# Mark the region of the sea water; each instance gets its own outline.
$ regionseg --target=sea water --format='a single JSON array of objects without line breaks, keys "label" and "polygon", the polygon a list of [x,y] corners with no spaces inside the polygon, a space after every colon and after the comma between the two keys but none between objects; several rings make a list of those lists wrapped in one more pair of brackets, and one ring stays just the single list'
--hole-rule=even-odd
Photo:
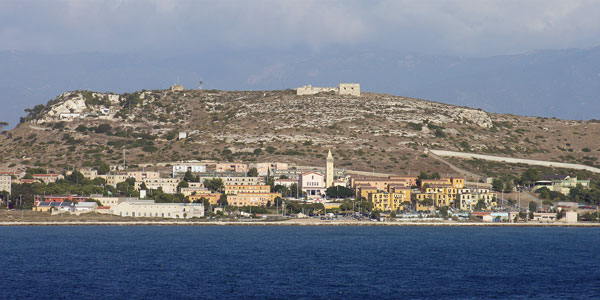
[{"label": "sea water", "polygon": [[166,226],[129,227],[97,226],[74,226],[70,227],[0,227],[0,299],[483,299],[487,298],[540,299],[562,298],[581,299],[600,298],[600,229],[596,228],[398,227],[364,227],[198,226],[188,227]]}]

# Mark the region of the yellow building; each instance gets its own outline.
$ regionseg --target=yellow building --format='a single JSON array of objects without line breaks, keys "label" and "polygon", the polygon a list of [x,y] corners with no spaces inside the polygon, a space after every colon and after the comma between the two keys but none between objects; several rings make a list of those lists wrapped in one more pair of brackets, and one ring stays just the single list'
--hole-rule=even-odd
[{"label": "yellow building", "polygon": [[465,182],[464,178],[456,178],[452,177],[453,178],[450,178],[451,183],[455,189],[460,189],[464,188],[464,184]]},{"label": "yellow building", "polygon": [[369,199],[369,194],[374,193],[375,193],[379,190],[375,187],[371,186],[362,186],[362,185],[356,187],[356,193],[359,198]]},{"label": "yellow building", "polygon": [[419,196],[422,198],[421,201],[425,198],[429,198],[434,200],[434,206],[437,207],[450,206],[456,201],[458,192],[457,188],[450,184],[434,184],[430,185],[426,185],[422,190],[423,193],[429,196]]},{"label": "yellow building", "polygon": [[227,199],[228,205],[241,207],[242,206],[266,206],[269,202],[273,204],[276,197],[281,197],[281,193],[239,193],[234,195],[228,195]]},{"label": "yellow building", "polygon": [[426,185],[450,185],[454,187],[454,188],[461,189],[464,187],[464,178],[460,178],[450,177],[451,178],[431,179],[422,179],[421,182],[421,188],[422,188]]},{"label": "yellow building", "polygon": [[268,185],[226,185],[225,188],[225,193],[229,195],[233,195],[241,193],[270,193],[270,186]]},{"label": "yellow building", "polygon": [[217,205],[218,201],[220,198],[222,194],[218,193],[210,193],[206,194],[200,194],[192,195],[188,196],[188,200],[192,202],[198,201],[202,199],[203,198],[207,199],[211,205]]},{"label": "yellow building", "polygon": [[383,211],[394,211],[403,209],[402,202],[410,202],[410,190],[407,198],[405,193],[391,193],[383,192],[373,193],[369,194],[369,201],[373,203],[373,209]]}]

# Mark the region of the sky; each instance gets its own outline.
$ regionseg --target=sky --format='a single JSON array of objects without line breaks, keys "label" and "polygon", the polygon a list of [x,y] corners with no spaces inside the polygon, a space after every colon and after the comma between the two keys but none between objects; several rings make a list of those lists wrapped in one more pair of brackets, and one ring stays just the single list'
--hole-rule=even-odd
[{"label": "sky", "polygon": [[433,0],[407,1],[398,0],[390,1],[321,1],[305,0],[267,1],[124,0],[90,1],[86,0],[3,0],[0,5],[0,51],[31,51],[60,54],[85,52],[140,53],[159,56],[224,51],[263,51],[266,56],[271,52],[295,49],[317,53],[331,47],[341,47],[353,49],[387,50],[431,54],[444,54],[471,57],[521,53],[541,49],[588,48],[600,45],[600,1],[570,0],[483,0],[437,1]]},{"label": "sky", "polygon": [[[26,109],[54,98],[65,91],[88,89],[99,91],[130,92],[143,89],[161,89],[178,82],[194,88],[203,79],[206,87],[229,90],[293,88],[304,84],[329,85],[343,81],[360,82],[362,90],[414,97],[486,109],[492,112],[525,114],[578,119],[600,119],[600,88],[597,84],[600,72],[600,0],[413,0],[368,0],[301,0],[230,0],[216,1],[186,0],[0,0],[0,101],[5,107],[0,113],[0,121],[6,120],[15,125]],[[524,57],[545,50],[583,49],[591,51]],[[533,108],[541,104],[551,108],[543,112]],[[563,105],[568,98],[573,103],[567,110]]]}]

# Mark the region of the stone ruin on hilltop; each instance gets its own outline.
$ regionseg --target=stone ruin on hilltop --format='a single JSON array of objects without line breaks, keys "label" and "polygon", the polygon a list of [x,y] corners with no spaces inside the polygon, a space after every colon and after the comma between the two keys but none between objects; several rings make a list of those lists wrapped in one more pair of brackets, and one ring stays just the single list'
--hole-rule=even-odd
[{"label": "stone ruin on hilltop", "polygon": [[360,84],[356,83],[341,83],[336,87],[313,87],[312,85],[308,85],[297,88],[296,91],[297,95],[312,95],[323,92],[334,92],[339,95],[343,95],[360,96]]}]

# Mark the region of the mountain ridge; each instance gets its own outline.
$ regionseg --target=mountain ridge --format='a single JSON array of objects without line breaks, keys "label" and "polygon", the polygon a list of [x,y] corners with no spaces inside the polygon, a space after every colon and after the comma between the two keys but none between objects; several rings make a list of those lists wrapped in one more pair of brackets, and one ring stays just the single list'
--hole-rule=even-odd
[{"label": "mountain ridge", "polygon": [[[600,132],[600,123],[487,113],[480,109],[455,106],[437,102],[377,93],[362,93],[361,97],[344,96],[328,93],[300,97],[292,90],[254,91],[184,90],[144,90],[138,92],[121,94],[84,91],[65,92],[45,105],[36,105],[15,129],[0,135],[0,168],[7,169],[34,167],[46,167],[50,169],[93,166],[101,162],[120,165],[124,150],[132,166],[179,160],[256,161],[282,161],[291,163],[320,165],[328,149],[332,149],[338,167],[366,171],[374,170],[391,173],[417,172],[421,170],[447,171],[446,167],[424,153],[428,149],[460,151],[575,163],[596,166],[600,153],[594,140]],[[179,132],[186,132],[187,137],[181,141],[177,139]]]}]

